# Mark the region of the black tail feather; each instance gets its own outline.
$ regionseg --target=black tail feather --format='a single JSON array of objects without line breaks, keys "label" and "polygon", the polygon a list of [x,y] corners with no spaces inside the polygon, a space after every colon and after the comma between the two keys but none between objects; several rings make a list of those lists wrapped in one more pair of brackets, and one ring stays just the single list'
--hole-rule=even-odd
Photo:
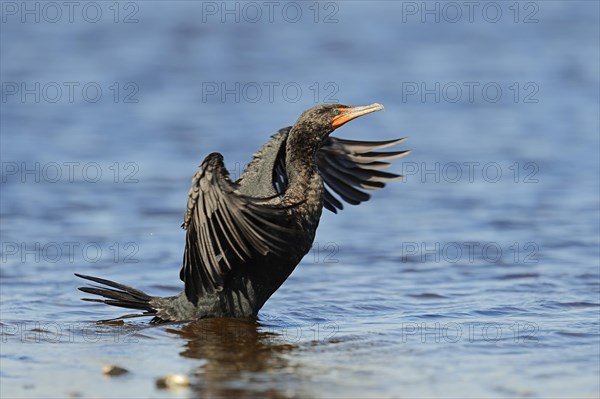
[{"label": "black tail feather", "polygon": [[138,314],[127,314],[111,320],[116,320],[133,317],[156,316],[157,310],[149,302],[154,298],[141,291],[128,286],[111,281],[91,276],[83,275],[75,273],[77,277],[113,288],[95,287],[78,287],[79,290],[86,293],[103,297],[106,299],[88,298],[82,298],[82,300],[90,302],[99,302],[114,306],[131,309],[141,310],[145,312]]}]

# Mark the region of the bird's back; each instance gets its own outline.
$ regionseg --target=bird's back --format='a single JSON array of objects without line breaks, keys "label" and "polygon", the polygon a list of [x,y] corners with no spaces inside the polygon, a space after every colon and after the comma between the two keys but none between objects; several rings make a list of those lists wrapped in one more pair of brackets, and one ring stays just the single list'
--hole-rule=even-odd
[{"label": "bird's back", "polygon": [[267,198],[280,194],[275,187],[274,179],[275,173],[282,156],[284,156],[286,143],[290,127],[281,129],[253,155],[253,160],[248,164],[246,169],[243,174],[237,182],[237,188],[240,193],[251,197],[260,198]]}]

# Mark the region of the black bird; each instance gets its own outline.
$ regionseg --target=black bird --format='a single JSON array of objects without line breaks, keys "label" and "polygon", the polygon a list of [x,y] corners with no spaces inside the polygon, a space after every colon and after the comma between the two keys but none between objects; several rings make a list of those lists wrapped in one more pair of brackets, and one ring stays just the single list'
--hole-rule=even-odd
[{"label": "black bird", "polygon": [[106,299],[82,299],[142,311],[141,313],[123,315],[113,320],[135,317],[152,316],[152,322],[185,321],[209,317],[242,317],[255,316],[267,300],[285,281],[312,246],[323,207],[335,213],[343,208],[342,202],[332,194],[332,190],[345,202],[355,205],[368,200],[371,196],[358,188],[374,190],[383,188],[386,182],[401,179],[402,176],[381,171],[391,165],[385,161],[405,156],[410,151],[374,152],[401,143],[404,139],[377,142],[345,140],[329,136],[333,131],[353,119],[384,108],[376,103],[366,106],[351,107],[339,104],[320,105],[304,111],[294,125],[280,130],[257,152],[239,180],[232,182],[219,152],[208,155],[193,178],[182,227],[187,230],[186,244],[180,276],[185,286],[184,291],[173,297],[152,297],[137,289],[100,278],[75,274],[79,277],[106,286],[80,287],[80,291],[101,296]]}]

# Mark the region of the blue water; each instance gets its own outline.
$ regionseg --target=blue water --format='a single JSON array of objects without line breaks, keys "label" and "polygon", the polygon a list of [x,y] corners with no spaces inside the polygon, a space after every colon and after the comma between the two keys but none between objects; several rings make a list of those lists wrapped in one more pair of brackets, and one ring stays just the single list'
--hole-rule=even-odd
[{"label": "blue water", "polygon": [[[1,396],[7,397],[575,397],[597,398],[600,393],[599,136],[599,5],[593,1],[476,2],[471,11],[461,3],[385,2],[273,3],[272,13],[261,3],[187,2],[78,3],[72,14],[62,3],[2,2],[0,75],[2,81],[0,154],[1,158]],[[379,140],[407,136],[411,156],[395,162],[394,170],[407,178],[375,194],[370,202],[323,217],[313,250],[261,311],[258,322],[219,320],[151,327],[140,321],[119,326],[96,325],[93,321],[118,315],[120,310],[81,301],[73,271],[95,275],[130,284],[156,295],[170,295],[182,289],[178,276],[184,242],[180,226],[190,179],[206,154],[221,151],[234,177],[239,174],[254,152],[276,129],[291,124],[304,109],[325,101],[357,105],[381,102],[387,109],[348,124],[334,134],[343,138]],[[171,372],[189,376],[193,386],[178,391],[158,390],[154,380]],[[128,368],[128,375],[111,379],[100,373],[106,363]]]}]

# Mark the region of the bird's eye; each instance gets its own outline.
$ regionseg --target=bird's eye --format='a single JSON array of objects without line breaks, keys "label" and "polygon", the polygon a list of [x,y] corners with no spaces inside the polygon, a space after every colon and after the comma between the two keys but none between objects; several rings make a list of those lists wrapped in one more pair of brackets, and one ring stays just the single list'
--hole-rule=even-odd
[{"label": "bird's eye", "polygon": [[333,114],[335,115],[339,115],[341,113],[339,109],[334,109]]}]

